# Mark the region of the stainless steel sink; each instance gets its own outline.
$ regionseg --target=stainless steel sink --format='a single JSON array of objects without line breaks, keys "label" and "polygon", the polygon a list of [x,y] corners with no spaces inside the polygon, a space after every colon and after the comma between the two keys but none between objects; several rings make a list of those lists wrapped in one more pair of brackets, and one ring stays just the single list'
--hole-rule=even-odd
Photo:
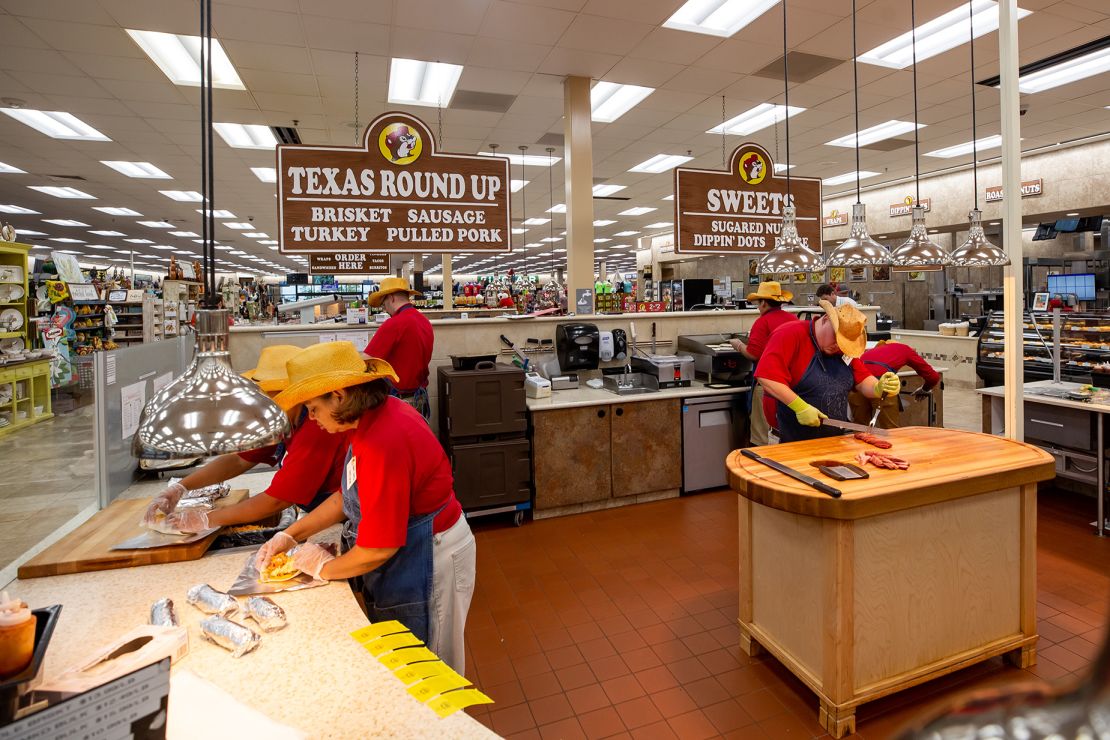
[{"label": "stainless steel sink", "polygon": [[624,374],[605,375],[602,379],[604,389],[621,396],[658,392],[658,389],[653,382],[654,378],[644,373],[633,372]]}]

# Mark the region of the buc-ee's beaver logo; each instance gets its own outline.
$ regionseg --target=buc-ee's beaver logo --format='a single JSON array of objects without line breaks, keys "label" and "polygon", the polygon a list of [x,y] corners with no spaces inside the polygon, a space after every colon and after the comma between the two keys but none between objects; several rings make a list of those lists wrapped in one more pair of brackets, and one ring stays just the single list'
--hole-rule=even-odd
[{"label": "buc-ee's beaver logo", "polygon": [[747,184],[756,185],[762,182],[766,178],[767,167],[765,159],[759,154],[755,152],[750,152],[741,157],[739,168],[739,173],[741,177]]},{"label": "buc-ee's beaver logo", "polygon": [[393,123],[385,126],[379,135],[379,148],[383,156],[392,163],[400,165],[407,165],[417,160],[422,152],[422,139],[418,132],[403,123]]}]

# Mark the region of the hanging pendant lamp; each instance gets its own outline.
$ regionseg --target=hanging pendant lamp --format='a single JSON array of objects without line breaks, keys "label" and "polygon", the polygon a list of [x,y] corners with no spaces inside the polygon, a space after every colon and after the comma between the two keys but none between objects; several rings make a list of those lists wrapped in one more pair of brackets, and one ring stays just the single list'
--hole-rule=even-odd
[{"label": "hanging pendant lamp", "polygon": [[216,308],[215,245],[211,37],[212,33],[212,0],[202,0],[200,20],[201,30],[200,62],[202,78],[201,91],[203,278],[205,282],[204,309],[196,311],[196,346],[193,360],[183,375],[153,396],[143,409],[132,443],[132,452],[136,457],[156,460],[188,459],[250,450],[276,444],[291,433],[291,426],[286,415],[256,384],[241,377],[231,367],[228,346],[230,311]]},{"label": "hanging pendant lamp", "polygon": [[912,210],[912,224],[909,237],[892,252],[893,270],[902,270],[935,271],[943,269],[950,261],[950,257],[945,249],[930,238],[925,221],[925,208],[920,205],[920,188],[918,106],[917,92],[916,23],[915,0],[911,0],[911,44],[913,64],[915,174],[915,204]]},{"label": "hanging pendant lamp", "polygon": [[969,41],[972,121],[973,187],[974,208],[969,212],[969,231],[967,239],[951,254],[951,265],[965,267],[1007,266],[1012,263],[1004,250],[988,241],[982,227],[982,214],[978,207],[977,148],[976,138],[977,132],[977,114],[975,96],[974,14],[969,5],[970,37]]},{"label": "hanging pendant lamp", "polygon": [[857,40],[856,1],[852,0],[852,64],[854,87],[856,180],[857,201],[853,206],[853,216],[849,238],[832,251],[826,261],[828,266],[838,267],[882,266],[892,264],[892,258],[888,249],[870,237],[866,223],[866,206],[861,202],[859,136],[859,120]]},{"label": "hanging pendant lamp", "polygon": [[[791,192],[791,175],[788,167],[786,171],[787,196],[785,201],[790,204],[784,207],[780,238],[776,240],[775,248],[760,260],[758,267],[761,274],[773,274],[791,272],[822,272],[825,268],[825,261],[822,255],[806,246],[798,234],[796,222],[796,211]],[[785,143],[787,164],[792,161],[790,155],[788,52],[787,31],[787,0],[783,0],[783,42]]]}]

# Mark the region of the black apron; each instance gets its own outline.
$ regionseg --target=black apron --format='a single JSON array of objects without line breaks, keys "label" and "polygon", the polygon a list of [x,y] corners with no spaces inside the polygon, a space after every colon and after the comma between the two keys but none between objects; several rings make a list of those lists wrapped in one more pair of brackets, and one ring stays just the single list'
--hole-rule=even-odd
[{"label": "black apron", "polygon": [[[792,387],[793,391],[806,402],[824,413],[830,418],[844,421],[848,421],[848,394],[855,387],[854,374],[850,366],[843,361],[843,356],[824,356],[816,341],[812,322],[809,331],[814,354],[800,381]],[[780,441],[787,442],[838,436],[842,433],[839,429],[822,425],[815,427],[804,426],[798,422],[796,414],[785,404],[778,400],[776,410]]]}]

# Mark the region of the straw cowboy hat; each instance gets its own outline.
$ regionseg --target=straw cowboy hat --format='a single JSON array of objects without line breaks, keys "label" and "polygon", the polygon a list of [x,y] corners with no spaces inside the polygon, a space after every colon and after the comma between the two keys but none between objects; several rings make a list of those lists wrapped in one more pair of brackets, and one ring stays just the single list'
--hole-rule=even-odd
[{"label": "straw cowboy hat", "polygon": [[836,333],[837,344],[844,355],[854,358],[860,357],[866,349],[866,316],[853,305],[847,304],[837,308],[827,301],[822,300],[818,303],[824,310],[829,318]]},{"label": "straw cowboy hat", "polygon": [[399,292],[407,292],[410,297],[423,295],[418,291],[409,289],[407,280],[403,278],[389,277],[382,280],[378,291],[370,294],[368,298],[368,302],[371,307],[379,307],[386,296]]},{"label": "straw cowboy hat", "polygon": [[749,293],[747,297],[748,302],[762,299],[776,301],[782,303],[793,301],[793,293],[787,290],[783,290],[779,282],[774,281],[761,282],[756,292]]},{"label": "straw cowboy hat", "polygon": [[398,377],[388,362],[377,358],[369,358],[357,350],[349,341],[337,341],[316,344],[304,349],[287,362],[288,386],[273,400],[282,408],[287,411],[308,400],[341,389],[383,378],[389,378],[398,383]]},{"label": "straw cowboy hat", "polygon": [[242,376],[256,382],[263,391],[270,392],[285,390],[289,382],[286,370],[286,362],[301,351],[302,347],[290,345],[274,345],[262,348],[256,367],[243,373]]}]

